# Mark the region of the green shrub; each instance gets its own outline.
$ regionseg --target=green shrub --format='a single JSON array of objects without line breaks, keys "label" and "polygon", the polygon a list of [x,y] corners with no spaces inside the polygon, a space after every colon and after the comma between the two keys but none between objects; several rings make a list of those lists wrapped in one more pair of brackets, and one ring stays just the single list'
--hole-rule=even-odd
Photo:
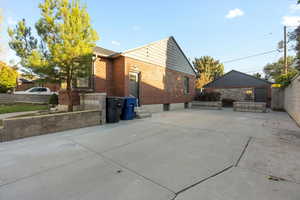
[{"label": "green shrub", "polygon": [[210,92],[205,91],[197,93],[196,92],[195,100],[198,101],[220,101],[221,94],[217,92]]},{"label": "green shrub", "polygon": [[276,78],[275,82],[278,84],[279,84],[283,87],[285,87],[289,85],[294,77],[297,75],[297,72],[293,71],[291,72],[286,73],[288,74],[283,74]]},{"label": "green shrub", "polygon": [[58,95],[57,94],[53,94],[50,96],[49,103],[51,105],[58,105]]}]

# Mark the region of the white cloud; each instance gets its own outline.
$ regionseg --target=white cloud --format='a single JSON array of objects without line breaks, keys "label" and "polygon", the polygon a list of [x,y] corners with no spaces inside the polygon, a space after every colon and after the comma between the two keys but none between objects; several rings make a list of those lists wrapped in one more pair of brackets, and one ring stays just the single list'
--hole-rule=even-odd
[{"label": "white cloud", "polygon": [[289,8],[290,12],[294,13],[295,12],[300,11],[300,4],[291,4]]},{"label": "white cloud", "polygon": [[10,26],[16,25],[17,23],[18,22],[11,17],[8,17],[7,20],[7,24]]},{"label": "white cloud", "polygon": [[234,19],[232,18],[240,17],[244,15],[244,13],[241,9],[235,8],[237,9],[230,10],[226,16],[225,17],[229,19]]},{"label": "white cloud", "polygon": [[116,41],[112,40],[114,41],[111,41],[112,44],[118,46],[122,45],[121,44],[120,42]]},{"label": "white cloud", "polygon": [[138,31],[141,30],[141,27],[136,25],[132,27],[133,32],[134,31]]},{"label": "white cloud", "polygon": [[299,26],[300,24],[300,16],[284,16],[282,19],[282,24],[286,26]]}]

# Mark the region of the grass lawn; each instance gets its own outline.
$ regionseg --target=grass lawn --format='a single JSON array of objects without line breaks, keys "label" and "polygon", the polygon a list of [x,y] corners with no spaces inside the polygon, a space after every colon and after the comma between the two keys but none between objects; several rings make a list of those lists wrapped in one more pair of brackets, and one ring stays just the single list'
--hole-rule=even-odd
[{"label": "grass lawn", "polygon": [[48,108],[48,106],[47,105],[43,105],[27,104],[0,104],[0,114],[16,112],[34,111],[39,110],[47,110]]}]

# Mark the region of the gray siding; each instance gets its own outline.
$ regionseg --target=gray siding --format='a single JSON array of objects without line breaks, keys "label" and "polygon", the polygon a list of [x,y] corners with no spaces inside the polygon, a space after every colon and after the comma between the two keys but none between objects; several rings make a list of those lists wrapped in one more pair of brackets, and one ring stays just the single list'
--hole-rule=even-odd
[{"label": "gray siding", "polygon": [[145,46],[124,52],[123,55],[132,58],[147,62],[178,71],[193,75],[195,75],[195,74],[190,64],[183,53],[182,52],[173,37],[170,37],[153,43],[151,43]]}]

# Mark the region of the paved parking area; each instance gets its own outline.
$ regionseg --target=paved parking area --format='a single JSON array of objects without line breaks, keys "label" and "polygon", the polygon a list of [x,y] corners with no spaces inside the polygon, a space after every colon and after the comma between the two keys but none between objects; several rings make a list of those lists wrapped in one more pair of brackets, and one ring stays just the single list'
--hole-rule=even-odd
[{"label": "paved parking area", "polygon": [[154,114],[152,118],[137,120],[73,130],[47,135],[19,140],[0,144],[0,200],[14,200],[18,199],[27,200],[92,200],[96,199],[115,200],[193,200],[197,199],[214,200],[237,200],[246,199],[283,200],[300,200],[300,130],[287,114],[281,112],[259,113],[240,113],[227,109],[220,111],[216,110],[188,110],[174,111]]}]

